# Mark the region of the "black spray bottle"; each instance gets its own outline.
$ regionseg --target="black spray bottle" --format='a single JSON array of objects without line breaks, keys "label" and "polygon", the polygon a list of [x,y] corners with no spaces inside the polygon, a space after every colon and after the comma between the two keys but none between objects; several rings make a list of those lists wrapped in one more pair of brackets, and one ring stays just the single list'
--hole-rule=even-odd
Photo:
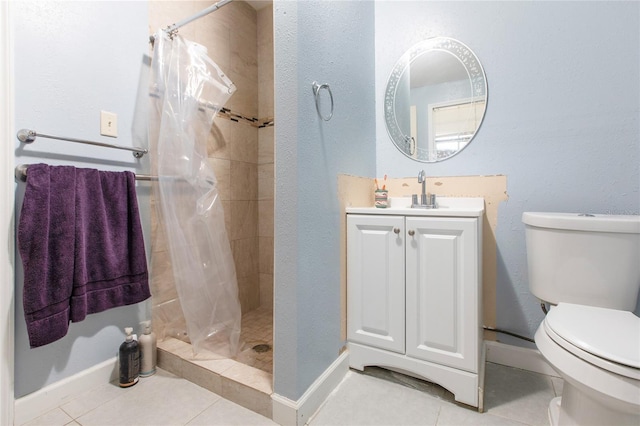
[{"label": "black spray bottle", "polygon": [[120,387],[129,387],[134,385],[139,381],[140,361],[140,355],[138,342],[134,340],[132,334],[133,328],[127,327],[125,330],[127,336],[125,341],[120,345],[119,352],[119,383]]}]

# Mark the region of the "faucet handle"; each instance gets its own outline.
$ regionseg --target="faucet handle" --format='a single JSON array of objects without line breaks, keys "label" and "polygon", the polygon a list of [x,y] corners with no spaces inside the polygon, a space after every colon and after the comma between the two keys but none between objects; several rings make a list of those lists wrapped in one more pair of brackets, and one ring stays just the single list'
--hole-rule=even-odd
[{"label": "faucet handle", "polygon": [[418,175],[418,183],[422,183],[424,182],[426,178],[426,174],[424,170],[421,170]]}]

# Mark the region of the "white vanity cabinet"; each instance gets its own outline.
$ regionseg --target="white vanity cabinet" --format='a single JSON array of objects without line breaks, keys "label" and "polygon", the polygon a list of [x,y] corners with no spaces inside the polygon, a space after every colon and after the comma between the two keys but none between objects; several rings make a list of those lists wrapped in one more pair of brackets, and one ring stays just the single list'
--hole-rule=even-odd
[{"label": "white vanity cabinet", "polygon": [[394,216],[360,215],[348,214],[347,219],[347,333],[349,341],[403,354],[405,350],[405,229],[404,217]]},{"label": "white vanity cabinet", "polygon": [[481,238],[483,199],[468,199],[476,201],[473,209],[442,208],[433,210],[356,208],[347,208],[347,334],[349,345],[351,367],[362,370],[365,366],[376,365],[408,373],[438,384],[454,393],[456,400],[482,409],[482,365],[480,307]]}]

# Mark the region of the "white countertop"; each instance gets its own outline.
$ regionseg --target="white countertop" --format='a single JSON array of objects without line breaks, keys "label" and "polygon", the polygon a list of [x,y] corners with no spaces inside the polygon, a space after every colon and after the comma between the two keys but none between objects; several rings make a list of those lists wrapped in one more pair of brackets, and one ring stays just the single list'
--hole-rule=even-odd
[{"label": "white countertop", "polygon": [[411,197],[390,197],[389,208],[363,207],[346,207],[346,213],[355,214],[397,215],[412,216],[454,217],[482,217],[484,210],[484,199],[479,197],[437,197],[437,203],[438,207],[434,209],[411,208]]}]

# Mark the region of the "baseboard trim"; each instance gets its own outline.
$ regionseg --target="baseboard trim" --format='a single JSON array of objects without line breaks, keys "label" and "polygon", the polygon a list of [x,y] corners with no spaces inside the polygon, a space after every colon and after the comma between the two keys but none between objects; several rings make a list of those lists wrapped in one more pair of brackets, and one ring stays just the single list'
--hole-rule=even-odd
[{"label": "baseboard trim", "polygon": [[301,426],[307,423],[312,415],[319,409],[329,395],[343,379],[349,369],[348,352],[345,351],[323,372],[296,402],[275,393],[272,394],[272,404],[273,408],[272,415],[273,420],[277,423],[284,426]]},{"label": "baseboard trim", "polygon": [[486,349],[486,361],[507,366],[556,377],[560,377],[558,374],[551,366],[537,349],[525,348],[493,341],[485,341]]},{"label": "baseboard trim", "polygon": [[115,357],[45,387],[37,391],[15,400],[14,413],[14,424],[19,425],[28,422],[63,404],[85,392],[95,387],[117,379],[117,357]]}]

